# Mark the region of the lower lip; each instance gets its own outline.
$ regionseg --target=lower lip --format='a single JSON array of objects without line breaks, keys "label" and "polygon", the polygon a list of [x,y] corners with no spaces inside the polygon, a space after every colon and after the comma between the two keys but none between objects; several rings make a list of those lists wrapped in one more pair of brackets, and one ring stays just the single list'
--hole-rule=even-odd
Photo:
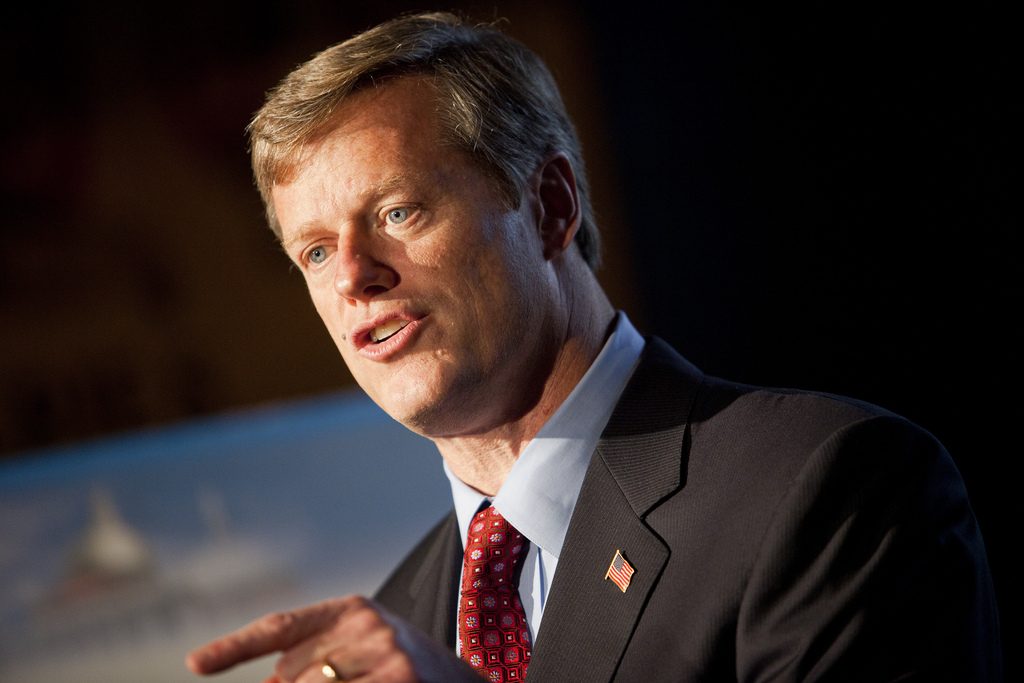
[{"label": "lower lip", "polygon": [[423,318],[410,322],[403,328],[382,342],[366,344],[358,350],[360,356],[376,361],[383,361],[388,360],[410,345],[422,324]]}]

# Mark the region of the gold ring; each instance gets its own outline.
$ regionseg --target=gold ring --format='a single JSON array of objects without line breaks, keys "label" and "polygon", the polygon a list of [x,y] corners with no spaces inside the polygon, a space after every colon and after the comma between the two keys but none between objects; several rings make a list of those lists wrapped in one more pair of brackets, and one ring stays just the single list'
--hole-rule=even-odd
[{"label": "gold ring", "polygon": [[321,670],[322,673],[328,680],[337,681],[344,683],[344,679],[340,675],[331,663],[325,658],[322,663]]}]

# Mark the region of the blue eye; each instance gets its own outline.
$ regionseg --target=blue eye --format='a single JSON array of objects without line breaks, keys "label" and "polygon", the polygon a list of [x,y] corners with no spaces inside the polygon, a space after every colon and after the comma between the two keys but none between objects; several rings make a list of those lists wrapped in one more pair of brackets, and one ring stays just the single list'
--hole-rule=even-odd
[{"label": "blue eye", "polygon": [[386,219],[389,224],[399,224],[405,222],[409,217],[410,209],[402,207],[404,208],[396,208],[389,211],[386,215]]},{"label": "blue eye", "polygon": [[308,259],[312,264],[319,264],[324,262],[328,256],[327,251],[324,247],[316,247],[309,252]]}]

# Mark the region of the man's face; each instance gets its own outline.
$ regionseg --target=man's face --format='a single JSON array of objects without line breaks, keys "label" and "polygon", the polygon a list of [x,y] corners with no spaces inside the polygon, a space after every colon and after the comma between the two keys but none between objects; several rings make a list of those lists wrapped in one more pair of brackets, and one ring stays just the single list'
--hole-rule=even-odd
[{"label": "man's face", "polygon": [[434,88],[422,78],[402,78],[375,89],[360,91],[344,102],[332,121],[336,126],[305,149],[296,175],[287,183],[274,186],[272,197],[286,252],[303,272],[314,304],[358,384],[393,417],[427,436],[453,436],[480,433],[520,416],[537,398],[558,347],[555,328],[561,303],[554,271],[544,256],[536,221],[537,202],[529,190],[519,209],[509,209],[492,182],[467,155],[441,142]]}]

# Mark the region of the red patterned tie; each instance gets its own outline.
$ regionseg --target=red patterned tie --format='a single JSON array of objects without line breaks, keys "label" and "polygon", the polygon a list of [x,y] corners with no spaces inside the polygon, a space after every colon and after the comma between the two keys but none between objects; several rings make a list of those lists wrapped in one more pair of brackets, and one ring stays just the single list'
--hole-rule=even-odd
[{"label": "red patterned tie", "polygon": [[462,658],[482,676],[493,683],[524,680],[531,656],[531,645],[529,627],[515,581],[515,569],[521,557],[526,555],[529,542],[491,506],[477,514],[471,522],[466,545],[459,611],[458,631]]}]

